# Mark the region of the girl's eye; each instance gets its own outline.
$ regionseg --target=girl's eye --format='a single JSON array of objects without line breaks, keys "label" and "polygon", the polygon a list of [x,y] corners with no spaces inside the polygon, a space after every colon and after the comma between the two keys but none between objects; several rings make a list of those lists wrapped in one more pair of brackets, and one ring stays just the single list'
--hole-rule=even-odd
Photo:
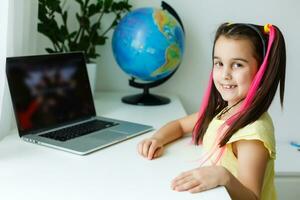
[{"label": "girl's eye", "polygon": [[224,65],[220,62],[218,61],[214,63],[215,68],[216,67],[220,67]]},{"label": "girl's eye", "polygon": [[238,68],[242,67],[243,65],[239,63],[235,63],[234,62],[233,67]]}]

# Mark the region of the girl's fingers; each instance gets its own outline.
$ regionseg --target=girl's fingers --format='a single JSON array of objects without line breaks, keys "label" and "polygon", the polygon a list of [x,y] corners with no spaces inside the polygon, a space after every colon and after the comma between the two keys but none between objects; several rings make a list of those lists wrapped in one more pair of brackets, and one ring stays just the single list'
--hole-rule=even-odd
[{"label": "girl's fingers", "polygon": [[145,139],[139,143],[137,149],[138,147],[138,152],[140,155],[149,159],[152,159],[161,155],[163,151],[163,147],[161,147],[159,146],[157,141],[153,139]]},{"label": "girl's fingers", "polygon": [[187,191],[192,189],[198,186],[199,184],[199,182],[194,179],[190,179],[192,180],[182,182],[182,183],[174,187],[173,189],[177,191]]},{"label": "girl's fingers", "polygon": [[149,148],[151,144],[151,141],[147,140],[146,140],[143,145],[142,153],[144,157],[147,157],[148,155]]},{"label": "girl's fingers", "polygon": [[147,158],[150,159],[154,158],[154,153],[158,150],[159,146],[158,148],[157,143],[158,142],[152,141],[151,145],[150,145],[148,153]]},{"label": "girl's fingers", "polygon": [[143,145],[144,141],[141,141],[138,145],[138,152],[141,156],[142,154]]},{"label": "girl's fingers", "polygon": [[138,145],[138,151],[141,156],[145,156],[143,154],[143,148],[146,141],[147,140],[142,140]]},{"label": "girl's fingers", "polygon": [[200,184],[201,185],[196,185],[196,186],[188,190],[190,193],[196,193],[204,191],[208,190],[207,189],[205,186]]},{"label": "girl's fingers", "polygon": [[189,171],[185,172],[182,173],[174,179],[173,179],[172,183],[174,183],[189,176],[191,175],[191,172]]},{"label": "girl's fingers", "polygon": [[162,155],[163,151],[163,147],[160,147],[156,149],[154,153],[153,158],[156,158]]},{"label": "girl's fingers", "polygon": [[190,182],[196,180],[192,177],[194,176],[187,176],[187,177],[180,179],[176,181],[172,182],[172,189],[175,190],[175,188],[188,182]]},{"label": "girl's fingers", "polygon": [[172,189],[175,189],[176,187],[186,183],[193,180],[193,177],[192,176],[189,176],[185,177],[181,179],[179,179],[175,181],[173,181],[171,185]]}]

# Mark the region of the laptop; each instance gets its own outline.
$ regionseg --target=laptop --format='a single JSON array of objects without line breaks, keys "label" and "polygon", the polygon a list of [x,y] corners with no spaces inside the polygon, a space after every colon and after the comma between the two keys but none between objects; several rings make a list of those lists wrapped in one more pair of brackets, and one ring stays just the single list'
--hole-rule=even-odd
[{"label": "laptop", "polygon": [[96,116],[96,113],[86,67],[84,55],[81,51],[80,52],[64,53],[41,55],[17,57],[8,57],[6,60],[6,73],[13,106],[19,134],[25,141],[50,147],[81,155],[87,154],[152,130],[151,126],[142,124],[101,117]]}]

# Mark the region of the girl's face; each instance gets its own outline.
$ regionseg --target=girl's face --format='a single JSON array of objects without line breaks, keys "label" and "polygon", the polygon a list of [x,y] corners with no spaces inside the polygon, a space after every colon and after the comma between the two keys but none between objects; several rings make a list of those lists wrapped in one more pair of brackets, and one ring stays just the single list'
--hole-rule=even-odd
[{"label": "girl's face", "polygon": [[249,89],[253,79],[258,69],[258,63],[254,56],[253,47],[250,41],[246,39],[232,39],[221,36],[217,39],[215,46],[213,64],[214,62],[213,71],[213,80],[216,87],[218,91],[221,95],[224,101],[227,101],[229,106],[232,105],[242,99],[245,98]]}]

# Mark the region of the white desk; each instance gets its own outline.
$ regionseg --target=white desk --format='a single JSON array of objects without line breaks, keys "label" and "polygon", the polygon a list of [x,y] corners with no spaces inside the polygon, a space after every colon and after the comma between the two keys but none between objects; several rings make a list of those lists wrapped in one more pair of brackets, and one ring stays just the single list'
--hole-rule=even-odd
[{"label": "white desk", "polygon": [[300,186],[300,151],[299,151],[294,147],[289,144],[289,141],[277,141],[277,157],[275,161],[275,175],[276,173],[275,181],[278,194],[278,199],[298,200],[300,195],[299,184]]},{"label": "white desk", "polygon": [[277,141],[277,157],[275,163],[275,168],[276,176],[279,177],[296,177],[300,178],[300,151],[298,151],[296,147],[291,146],[288,141]]},{"label": "white desk", "polygon": [[[67,199],[78,200],[88,199],[89,200],[117,200],[122,199],[137,200],[170,199],[174,200],[211,199],[231,199],[223,186],[206,192],[196,194],[192,194],[185,192],[175,192],[170,189],[170,181],[181,172],[194,168],[198,166],[197,159],[200,153],[200,148],[188,144],[190,138],[186,138],[170,145],[162,158],[151,161],[147,160],[138,155],[136,148],[138,142],[142,139],[150,136],[153,132],[126,141],[91,154],[87,156],[80,156],[25,142],[19,139],[15,130],[0,142],[0,199],[3,200],[63,200]],[[172,103],[165,106],[145,107],[128,105],[121,103],[120,99],[122,95],[115,93],[102,93],[96,95],[96,107],[98,115],[125,120],[129,120],[152,125],[157,128],[169,121],[187,115],[177,97],[171,96]]]}]

